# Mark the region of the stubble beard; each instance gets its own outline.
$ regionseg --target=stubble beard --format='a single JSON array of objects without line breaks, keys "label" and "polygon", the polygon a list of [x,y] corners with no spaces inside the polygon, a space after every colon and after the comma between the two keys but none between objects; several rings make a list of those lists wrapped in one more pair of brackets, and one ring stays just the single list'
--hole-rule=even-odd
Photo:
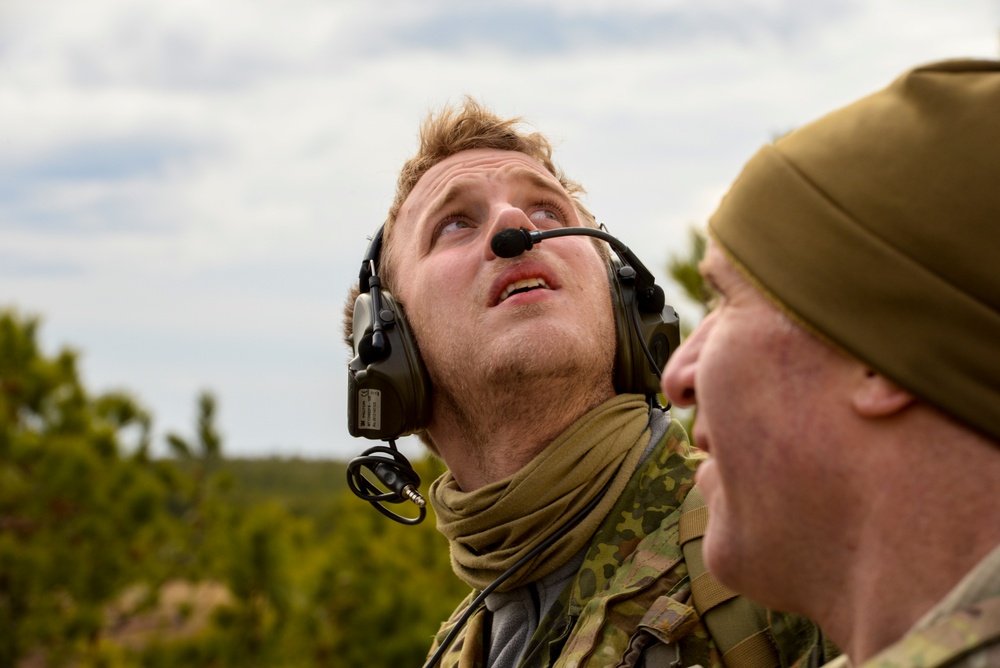
[{"label": "stubble beard", "polygon": [[[519,422],[544,430],[547,424],[562,425],[569,416],[572,420],[613,395],[614,327],[611,321],[609,331],[601,331],[596,324],[588,328],[580,326],[549,331],[543,327],[530,341],[520,340],[514,335],[471,341],[460,354],[454,354],[438,360],[433,374],[435,416],[447,415],[465,435],[466,447],[473,448],[490,441],[490,437],[512,423]],[[542,310],[529,304],[522,315],[529,317]]]}]

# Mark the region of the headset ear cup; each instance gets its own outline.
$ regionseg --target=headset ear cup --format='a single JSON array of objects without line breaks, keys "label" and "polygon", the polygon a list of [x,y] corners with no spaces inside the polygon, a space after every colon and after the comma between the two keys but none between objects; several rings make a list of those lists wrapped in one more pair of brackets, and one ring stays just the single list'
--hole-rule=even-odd
[{"label": "headset ear cup", "polygon": [[[637,297],[632,279],[626,267],[624,279],[621,272],[623,265],[617,258],[613,258],[609,271],[617,336],[617,347],[614,377],[616,392],[621,393],[633,393],[651,396],[660,393],[660,374],[670,355],[679,345],[680,334],[677,314],[671,306],[665,304],[660,312],[642,313],[636,303]],[[651,352],[656,364],[656,372],[651,368],[643,345]]]},{"label": "headset ear cup", "polygon": [[[355,357],[349,362],[348,395],[348,426],[351,436],[382,440],[395,439],[424,429],[430,420],[430,381],[402,309],[389,292],[381,291],[381,313],[374,313],[371,295],[363,292],[355,301],[353,337]],[[372,348],[371,339],[376,319],[381,322],[385,345],[381,351]]]}]

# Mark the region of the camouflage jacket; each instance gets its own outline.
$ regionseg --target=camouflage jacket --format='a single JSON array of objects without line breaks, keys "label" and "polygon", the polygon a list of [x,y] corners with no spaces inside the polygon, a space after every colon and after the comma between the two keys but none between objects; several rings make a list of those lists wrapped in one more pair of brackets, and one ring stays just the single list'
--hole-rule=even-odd
[{"label": "camouflage jacket", "polygon": [[865,662],[861,668],[973,668],[983,666],[1000,666],[1000,546],[971,573],[971,577],[950,594],[946,601],[957,595],[957,604],[944,603],[899,641]]},{"label": "camouflage jacket", "polygon": [[[689,446],[687,436],[679,423],[674,420],[642,464],[594,536],[580,568],[551,610],[541,619],[520,663],[521,668],[641,666],[721,666],[721,655],[690,602],[690,581],[679,542],[678,525],[681,503],[693,484],[694,471],[704,456]],[[485,607],[476,612],[442,657],[441,668],[481,668],[485,665],[484,643]],[[479,592],[473,591],[442,626],[431,650],[432,654]],[[816,641],[810,624],[804,637],[801,624],[795,631],[808,644]]]}]

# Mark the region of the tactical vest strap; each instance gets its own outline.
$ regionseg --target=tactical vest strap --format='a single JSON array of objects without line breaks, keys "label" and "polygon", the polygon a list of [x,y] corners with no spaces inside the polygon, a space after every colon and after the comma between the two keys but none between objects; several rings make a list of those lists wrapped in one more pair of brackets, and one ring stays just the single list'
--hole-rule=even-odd
[{"label": "tactical vest strap", "polygon": [[763,629],[746,638],[724,654],[722,659],[725,666],[736,666],[748,668],[769,668],[776,665],[777,657],[770,631],[767,629]]},{"label": "tactical vest strap", "polygon": [[706,572],[691,580],[691,589],[695,607],[700,613],[709,611],[719,605],[738,596],[738,594],[721,583],[710,573]]},{"label": "tactical vest strap", "polygon": [[682,515],[679,520],[680,541],[691,580],[693,604],[723,656],[723,663],[730,668],[778,668],[780,661],[769,626],[766,610],[724,586],[706,570],[701,552],[702,540],[708,520],[708,509],[697,486],[693,486],[681,506]]},{"label": "tactical vest strap", "polygon": [[690,511],[685,511],[679,520],[679,544],[683,545],[691,540],[703,537],[707,527],[708,514],[708,510],[707,506],[703,505]]}]

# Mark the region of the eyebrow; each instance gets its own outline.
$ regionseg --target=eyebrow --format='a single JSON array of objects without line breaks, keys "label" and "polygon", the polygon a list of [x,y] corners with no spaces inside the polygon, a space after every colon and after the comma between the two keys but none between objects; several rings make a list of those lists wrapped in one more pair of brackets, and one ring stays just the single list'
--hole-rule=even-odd
[{"label": "eyebrow", "polygon": [[548,191],[556,195],[570,199],[569,195],[561,185],[554,183],[536,171],[525,168],[518,168],[511,171],[510,176],[517,178],[523,178],[527,180],[534,186],[540,189]]},{"label": "eyebrow", "polygon": [[459,181],[450,183],[442,194],[431,202],[427,208],[424,215],[432,214],[448,207],[455,201],[465,195],[464,191],[465,187],[462,182],[467,179],[463,179]]},{"label": "eyebrow", "polygon": [[[560,186],[554,183],[535,171],[530,169],[521,167],[513,169],[507,174],[507,178],[518,179],[525,179],[534,187],[571,201],[570,195]],[[465,191],[469,178],[463,177],[449,183],[444,192],[429,204],[425,214],[432,214],[448,207],[465,195]]]}]

